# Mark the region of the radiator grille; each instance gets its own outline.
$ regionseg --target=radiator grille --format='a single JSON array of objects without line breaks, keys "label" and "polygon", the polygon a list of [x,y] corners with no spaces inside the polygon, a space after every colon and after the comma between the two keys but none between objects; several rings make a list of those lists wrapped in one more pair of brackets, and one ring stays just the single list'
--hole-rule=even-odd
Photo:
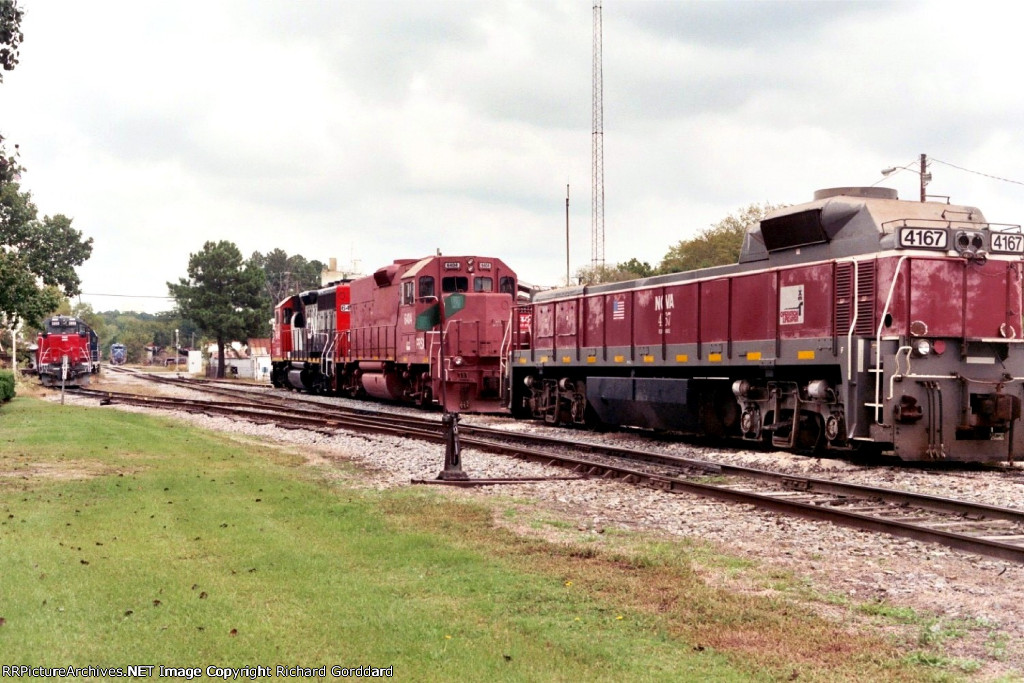
[{"label": "radiator grille", "polygon": [[858,335],[872,335],[875,330],[875,261],[862,261],[857,263],[849,262],[838,263],[835,272],[835,308],[836,336],[842,336],[848,333],[854,308],[854,280],[856,279],[857,318],[854,332]]}]

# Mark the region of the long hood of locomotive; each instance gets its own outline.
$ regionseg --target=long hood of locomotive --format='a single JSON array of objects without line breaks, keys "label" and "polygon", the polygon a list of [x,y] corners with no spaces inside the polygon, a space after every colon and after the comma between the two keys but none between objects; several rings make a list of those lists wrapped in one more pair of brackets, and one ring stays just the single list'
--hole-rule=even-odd
[{"label": "long hood of locomotive", "polygon": [[1011,342],[1021,341],[1021,261],[989,259],[984,264],[920,254],[889,252],[873,257],[760,270],[727,276],[574,293],[562,298],[537,301],[530,307],[532,339],[531,349],[517,351],[517,357],[560,364],[605,362],[624,365],[691,364],[801,363],[837,357],[851,330],[859,337],[934,337]]},{"label": "long hood of locomotive", "polygon": [[[778,267],[713,269],[643,281],[548,294],[524,310],[530,332],[529,348],[515,351],[512,366],[538,371],[545,376],[757,380],[764,385],[778,377],[831,387],[830,401],[844,409],[850,444],[858,440],[880,442],[904,459],[1004,460],[1024,450],[1023,430],[1013,428],[1019,418],[1024,378],[1024,351],[1021,326],[1021,258],[1009,255],[970,259],[924,250],[891,249],[872,255]],[[598,391],[596,382],[588,381],[589,392]]]}]

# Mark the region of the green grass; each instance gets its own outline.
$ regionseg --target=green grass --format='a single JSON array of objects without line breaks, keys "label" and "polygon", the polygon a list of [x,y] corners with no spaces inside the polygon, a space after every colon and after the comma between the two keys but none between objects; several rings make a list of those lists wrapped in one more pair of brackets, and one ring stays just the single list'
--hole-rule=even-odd
[{"label": "green grass", "polygon": [[[286,450],[199,431],[175,422],[108,409],[61,406],[19,397],[0,413],[0,662],[41,666],[159,664],[174,666],[302,665],[393,666],[397,678],[423,680],[884,680],[934,680],[962,668],[921,654],[911,658],[883,639],[853,634],[783,598],[736,594],[706,586],[694,565],[741,569],[749,563],[715,556],[703,545],[688,542],[648,544],[641,552],[608,551],[584,543],[552,544],[496,528],[490,507],[456,501],[431,488],[379,492],[356,486],[355,475],[335,469],[331,478]],[[570,526],[545,520],[546,526],[569,531]]]}]

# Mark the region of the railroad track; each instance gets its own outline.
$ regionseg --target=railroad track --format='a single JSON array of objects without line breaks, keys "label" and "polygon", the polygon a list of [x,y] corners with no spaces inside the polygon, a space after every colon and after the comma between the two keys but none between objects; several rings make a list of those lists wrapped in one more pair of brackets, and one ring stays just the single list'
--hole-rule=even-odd
[{"label": "railroad track", "polygon": [[[682,457],[656,452],[579,443],[567,440],[462,424],[459,428],[462,448],[469,447],[569,469],[576,475],[613,479],[675,493],[685,492],[793,515],[942,545],[964,551],[1024,564],[1024,511],[892,489],[859,485]],[[288,428],[334,433],[340,430],[368,432],[443,442],[443,427],[436,417],[387,414],[365,409],[355,409],[288,396],[269,396],[201,382],[159,377],[164,382],[221,395],[227,400],[211,401],[108,392],[91,389],[76,390],[79,395],[95,397],[104,401],[225,416]],[[465,482],[444,482],[451,485],[477,485],[497,482],[489,479]]]}]

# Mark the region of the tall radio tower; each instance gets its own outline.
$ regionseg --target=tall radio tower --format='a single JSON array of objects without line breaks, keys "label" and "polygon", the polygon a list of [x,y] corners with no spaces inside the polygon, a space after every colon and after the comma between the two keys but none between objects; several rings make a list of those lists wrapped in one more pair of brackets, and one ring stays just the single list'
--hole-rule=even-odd
[{"label": "tall radio tower", "polygon": [[602,58],[602,3],[598,0],[593,7],[593,123],[592,146],[592,267],[605,266],[604,227],[604,190],[603,167],[603,81]]}]

